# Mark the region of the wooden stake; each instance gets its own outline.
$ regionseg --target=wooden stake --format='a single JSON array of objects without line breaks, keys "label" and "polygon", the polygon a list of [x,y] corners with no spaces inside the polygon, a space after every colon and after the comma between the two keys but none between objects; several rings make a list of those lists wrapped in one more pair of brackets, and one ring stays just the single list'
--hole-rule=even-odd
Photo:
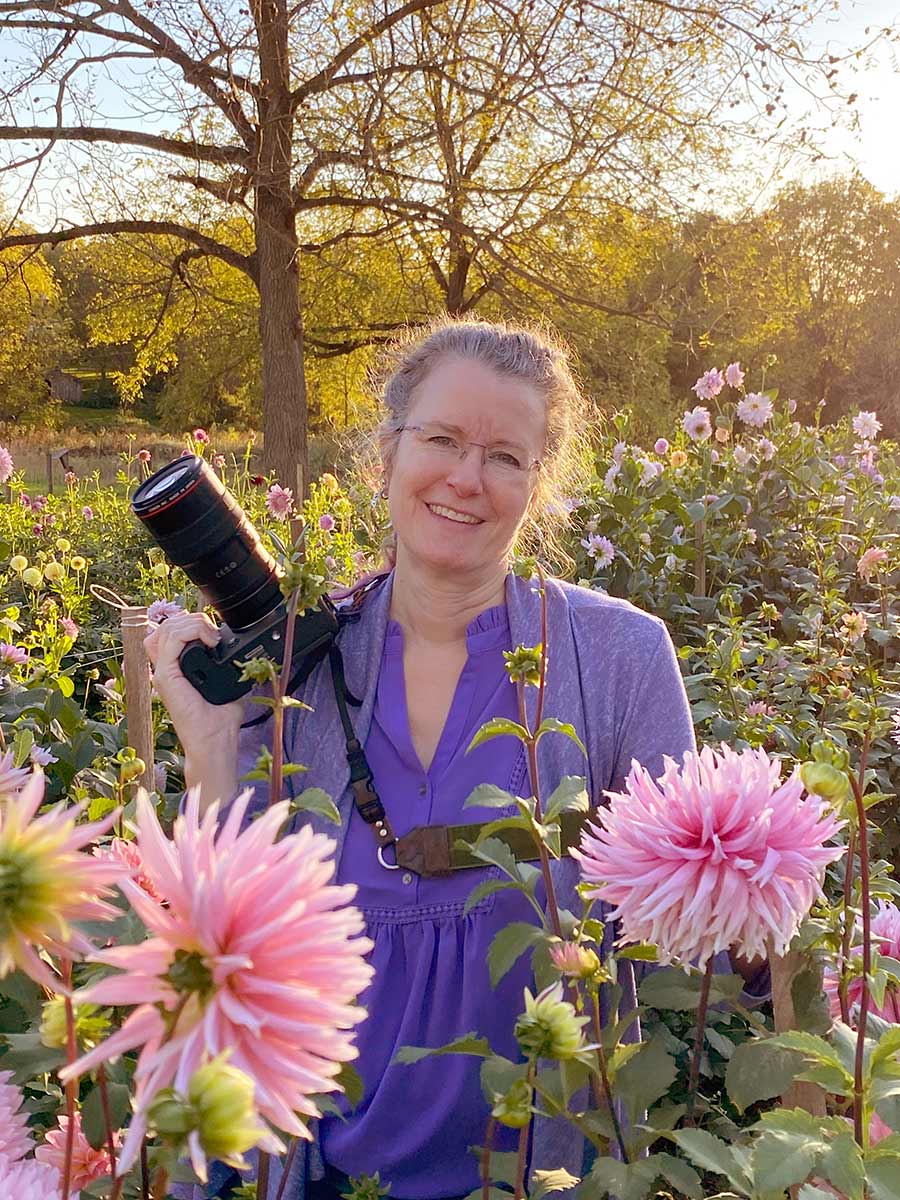
[{"label": "wooden stake", "polygon": [[[781,958],[772,952],[770,942],[769,964],[770,962],[775,1032],[780,1033],[796,1029],[797,1025],[792,992],[792,983],[804,964],[800,952],[791,950]],[[816,1116],[824,1116],[826,1112],[825,1093],[818,1085],[807,1082],[794,1082],[782,1098],[782,1105],[787,1108],[799,1107]]]},{"label": "wooden stake", "polygon": [[154,790],[154,738],[153,734],[150,666],[142,643],[150,630],[146,607],[128,606],[121,609],[121,623],[125,685],[125,702],[128,743],[145,763],[145,770],[139,782],[149,791]]},{"label": "wooden stake", "polygon": [[706,594],[706,569],[705,548],[704,544],[706,523],[705,518],[701,518],[695,525],[695,547],[694,570],[695,577],[694,596],[703,598]]}]

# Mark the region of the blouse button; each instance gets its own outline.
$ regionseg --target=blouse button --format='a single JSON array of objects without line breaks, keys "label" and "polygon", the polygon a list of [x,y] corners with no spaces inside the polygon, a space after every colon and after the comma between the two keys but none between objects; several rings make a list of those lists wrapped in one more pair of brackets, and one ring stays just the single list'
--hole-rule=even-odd
[{"label": "blouse button", "polygon": [[402,882],[407,885],[411,884],[413,880],[413,875],[408,872],[403,874],[402,878]]},{"label": "blouse button", "polygon": [[424,784],[420,785],[418,790],[420,796],[425,796],[427,793],[427,785]]}]

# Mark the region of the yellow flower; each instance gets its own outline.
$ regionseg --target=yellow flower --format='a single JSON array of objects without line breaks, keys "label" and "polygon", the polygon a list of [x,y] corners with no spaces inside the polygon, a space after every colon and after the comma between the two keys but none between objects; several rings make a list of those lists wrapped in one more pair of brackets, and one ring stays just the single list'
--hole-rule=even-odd
[{"label": "yellow flower", "polygon": [[71,568],[75,571],[78,572],[85,570],[87,566],[86,560],[81,555],[76,555],[71,558],[70,563]]},{"label": "yellow flower", "polygon": [[326,472],[321,475],[319,483],[328,494],[333,495],[339,491],[339,485],[335,476],[331,472]]},{"label": "yellow flower", "polygon": [[22,572],[22,579],[25,584],[36,589],[42,586],[43,578],[41,571],[34,567],[29,567]]},{"label": "yellow flower", "polygon": [[71,549],[71,544],[68,539],[61,537],[56,540],[56,546],[59,551],[63,553],[68,553]]},{"label": "yellow flower", "polygon": [[46,580],[50,582],[56,582],[62,579],[65,574],[65,570],[62,564],[55,560],[51,560],[45,565],[43,573]]},{"label": "yellow flower", "polygon": [[673,467],[678,468],[683,467],[689,459],[685,451],[676,449],[671,452],[670,457],[670,462]]},{"label": "yellow flower", "polygon": [[18,573],[22,572],[27,568],[28,562],[27,558],[22,555],[14,555],[10,561],[10,566],[12,570]]}]

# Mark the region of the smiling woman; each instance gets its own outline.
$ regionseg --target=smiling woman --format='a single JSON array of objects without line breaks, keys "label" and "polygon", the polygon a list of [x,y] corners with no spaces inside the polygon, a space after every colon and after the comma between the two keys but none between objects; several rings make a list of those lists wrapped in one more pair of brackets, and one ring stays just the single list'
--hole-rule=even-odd
[{"label": "smiling woman", "polygon": [[[536,790],[521,742],[507,736],[468,749],[481,725],[490,718],[519,721],[518,696],[505,667],[504,652],[545,641],[548,647],[547,715],[570,721],[588,757],[568,738],[542,739],[537,762],[544,781],[584,775],[592,804],[623,783],[634,757],[658,775],[666,754],[679,758],[694,745],[689,711],[672,645],[662,623],[623,601],[547,578],[545,630],[537,588],[511,571],[512,553],[526,538],[542,556],[566,510],[561,502],[581,421],[581,399],[564,348],[553,339],[521,327],[466,321],[444,323],[391,350],[381,387],[386,414],[379,430],[384,486],[395,537],[386,570],[344,599],[354,617],[338,636],[349,689],[360,701],[351,721],[394,835],[424,846],[448,827],[496,818],[497,808],[466,802],[482,783],[527,798]],[[308,768],[302,786],[321,787],[336,800],[342,819],[337,835],[337,883],[353,885],[372,947],[373,982],[358,999],[369,1015],[356,1031],[363,1101],[318,1121],[316,1143],[295,1159],[284,1200],[337,1200],[353,1175],[379,1173],[396,1200],[456,1200],[479,1184],[478,1162],[469,1149],[481,1143],[490,1111],[480,1087],[477,1059],[461,1056],[428,1059],[410,1067],[395,1061],[400,1046],[439,1046],[477,1028],[496,1053],[519,1060],[514,1026],[533,978],[526,955],[492,989],[488,963],[493,937],[509,923],[535,921],[531,904],[517,889],[493,890],[468,907],[469,892],[492,875],[490,867],[458,869],[422,855],[400,867],[354,797],[329,667],[323,663],[297,693],[311,709],[290,708],[285,730],[285,757]],[[208,800],[231,797],[271,736],[264,724],[240,734],[240,754],[233,749],[241,711],[211,710],[188,685],[176,687],[177,656],[186,640],[216,636],[198,615],[184,615],[165,622],[151,637],[158,686],[185,744],[186,774]],[[535,1124],[531,1165],[580,1167],[581,1145],[560,1147],[550,1121]],[[550,869],[561,905],[576,908],[577,864],[566,856]],[[495,1150],[515,1150],[519,1132],[505,1126],[495,1129]],[[543,883],[534,897],[543,906]]]}]

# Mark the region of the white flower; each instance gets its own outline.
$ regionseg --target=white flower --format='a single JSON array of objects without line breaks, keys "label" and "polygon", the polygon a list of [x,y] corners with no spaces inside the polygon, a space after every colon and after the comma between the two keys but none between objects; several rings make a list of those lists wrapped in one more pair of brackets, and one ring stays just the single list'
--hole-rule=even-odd
[{"label": "white flower", "polygon": [[621,469],[618,462],[613,462],[606,473],[604,480],[604,486],[607,491],[615,492],[616,488],[615,480],[620,473]]},{"label": "white flower", "polygon": [[29,753],[30,761],[35,765],[42,767],[58,762],[58,758],[52,754],[50,750],[33,744]]},{"label": "white flower", "polygon": [[762,437],[757,442],[756,446],[758,455],[762,461],[771,461],[774,457],[776,453],[776,444],[766,437]]},{"label": "white flower", "polygon": [[647,486],[656,477],[658,473],[657,467],[661,469],[661,464],[656,463],[645,457],[641,457],[636,460],[636,464],[640,467],[641,472],[640,483]]},{"label": "white flower", "polygon": [[709,412],[705,407],[697,406],[693,409],[685,412],[682,424],[683,429],[694,442],[706,441],[712,435],[712,426]]},{"label": "white flower", "polygon": [[675,570],[678,565],[678,559],[675,555],[670,553],[665,559],[664,568],[668,573]]},{"label": "white flower", "polygon": [[763,393],[749,393],[739,401],[736,411],[738,418],[746,425],[757,427],[762,427],[770,420],[773,414],[773,401]]},{"label": "white flower", "polygon": [[852,419],[852,428],[857,435],[867,440],[874,440],[877,436],[882,427],[882,423],[878,420],[875,411],[862,410]]},{"label": "white flower", "polygon": [[751,459],[751,454],[743,445],[735,445],[733,453],[734,463],[740,468],[745,468]]},{"label": "white flower", "polygon": [[616,556],[615,546],[605,535],[591,534],[581,541],[581,545],[587,550],[588,556],[595,559],[595,569],[599,570],[610,565]]},{"label": "white flower", "polygon": [[627,449],[627,443],[620,441],[614,445],[612,452],[612,457],[615,463],[619,464],[623,456]]}]

